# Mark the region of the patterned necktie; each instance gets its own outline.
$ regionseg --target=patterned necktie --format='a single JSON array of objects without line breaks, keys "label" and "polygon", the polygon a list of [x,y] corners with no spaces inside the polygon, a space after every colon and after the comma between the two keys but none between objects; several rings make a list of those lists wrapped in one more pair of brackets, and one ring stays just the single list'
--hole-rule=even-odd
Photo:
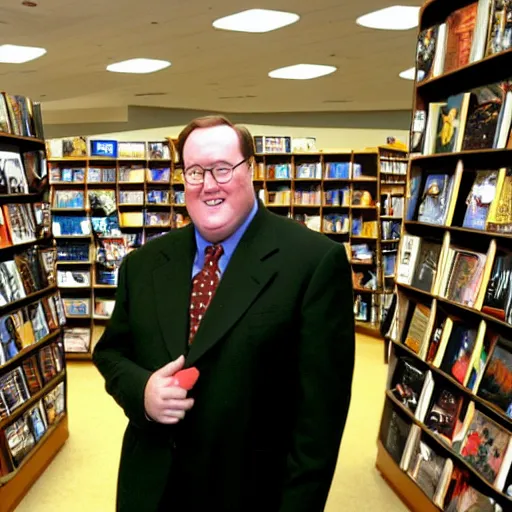
[{"label": "patterned necktie", "polygon": [[203,268],[193,279],[192,291],[190,303],[190,321],[189,344],[191,344],[201,321],[220,281],[220,271],[218,265],[219,260],[224,251],[221,245],[208,246],[205,250],[205,259]]}]

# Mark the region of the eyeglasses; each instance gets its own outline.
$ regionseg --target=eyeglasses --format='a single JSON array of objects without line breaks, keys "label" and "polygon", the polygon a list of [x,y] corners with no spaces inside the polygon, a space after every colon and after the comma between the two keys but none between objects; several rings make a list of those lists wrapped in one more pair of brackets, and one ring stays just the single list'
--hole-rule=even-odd
[{"label": "eyeglasses", "polygon": [[211,168],[204,168],[199,165],[195,165],[188,168],[183,171],[183,175],[186,182],[191,185],[196,185],[204,183],[205,174],[207,171],[211,172],[217,183],[222,184],[228,183],[232,178],[234,170],[248,160],[247,157],[235,165],[231,166],[227,164],[219,164]]}]

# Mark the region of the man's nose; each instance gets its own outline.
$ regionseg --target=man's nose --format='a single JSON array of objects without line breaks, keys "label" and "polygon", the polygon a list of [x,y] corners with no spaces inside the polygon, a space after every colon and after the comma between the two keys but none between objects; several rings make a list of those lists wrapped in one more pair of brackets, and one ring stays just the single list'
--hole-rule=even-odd
[{"label": "man's nose", "polygon": [[218,184],[213,175],[211,172],[205,172],[204,179],[203,189],[207,191],[214,190],[218,188]]}]

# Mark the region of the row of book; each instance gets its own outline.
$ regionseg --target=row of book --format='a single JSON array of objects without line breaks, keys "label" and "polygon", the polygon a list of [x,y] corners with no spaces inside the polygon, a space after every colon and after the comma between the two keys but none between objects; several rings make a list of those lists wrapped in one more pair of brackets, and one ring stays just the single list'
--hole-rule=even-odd
[{"label": "row of book", "polygon": [[57,184],[72,183],[76,185],[81,184],[93,184],[104,183],[108,184],[137,183],[160,184],[170,184],[171,171],[170,167],[163,167],[147,168],[141,165],[125,165],[117,167],[64,167],[60,163],[50,162],[49,167],[50,184],[54,185]]},{"label": "row of book", "polygon": [[385,194],[381,194],[381,214],[388,216],[402,217],[404,213],[405,199],[403,195],[400,195],[389,193]]},{"label": "row of book", "polygon": [[66,317],[89,317],[92,315],[97,319],[108,319],[111,317],[115,303],[114,299],[96,298],[94,300],[94,311],[91,312],[91,298],[78,298],[74,297],[72,298],[63,298],[63,306]]},{"label": "row of book", "polygon": [[450,13],[443,23],[436,24],[423,30],[419,34],[416,55],[416,82],[422,82],[456,70],[469,64],[512,48],[512,38],[510,26],[510,20],[512,16],[512,8],[509,2],[500,0],[479,0],[456,10]]},{"label": "row of book", "polygon": [[148,142],[142,141],[123,141],[90,139],[83,136],[70,137],[46,140],[46,149],[48,158],[109,158],[132,159],[165,160],[171,160],[171,150],[168,142],[152,141]]},{"label": "row of book", "polygon": [[260,189],[258,193],[261,200],[266,204],[271,205],[275,204],[282,205],[303,205],[353,207],[375,207],[375,201],[372,192],[368,190],[344,187],[340,188],[323,190],[318,186],[304,187],[296,187],[292,190],[291,186],[285,185],[281,185],[266,189]]},{"label": "row of book", "polygon": [[116,211],[118,205],[161,205],[184,204],[185,198],[183,191],[156,190],[140,191],[119,191],[118,200],[116,197],[116,191],[111,189],[90,189],[86,192],[82,190],[72,189],[55,189],[52,194],[52,207],[62,209],[92,210],[96,214],[101,214],[106,216]]},{"label": "row of book", "polygon": [[55,293],[32,303],[27,306],[14,311],[0,317],[0,366],[8,362],[44,339],[65,324],[65,316],[59,293]]},{"label": "row of book", "polygon": [[512,147],[511,129],[512,113],[512,83],[508,80],[475,88],[469,91],[464,91],[450,96],[444,101],[429,103],[427,110],[419,109],[415,111],[413,127],[411,134],[411,153],[428,155],[457,152],[467,150],[502,149]]},{"label": "row of book", "polygon": [[63,371],[63,346],[61,340],[57,340],[45,345],[29,357],[25,358],[19,365],[4,373],[0,377],[0,419],[8,418],[15,413],[17,409],[27,402]]},{"label": "row of book", "polygon": [[45,248],[33,246],[15,255],[13,259],[0,262],[0,308],[22,299],[36,292],[56,285],[55,265],[56,261],[56,252],[54,248]]},{"label": "row of book", "polygon": [[53,426],[57,425],[65,413],[66,409],[65,400],[65,382],[60,382],[31,407],[13,422],[0,431],[0,476],[5,476],[17,469],[27,457],[37,446],[48,430]]},{"label": "row of book", "polygon": [[259,180],[270,179],[282,179],[286,180],[297,179],[313,179],[311,180],[333,179],[376,180],[376,174],[365,174],[362,164],[359,163],[346,161],[347,162],[319,162],[295,164],[289,163],[277,163],[266,164],[260,161],[256,165],[254,175],[254,179]]},{"label": "row of book", "polygon": [[41,105],[37,102],[33,102],[30,98],[20,95],[14,95],[4,92],[0,92],[0,131],[9,134],[44,139],[44,133],[41,114]]},{"label": "row of book", "polygon": [[501,233],[512,233],[512,169],[464,171],[462,161],[458,162],[455,172],[431,173],[424,175],[417,170],[411,171],[411,195],[407,208],[406,219],[435,225],[458,226],[470,229],[491,231]]},{"label": "row of book", "polygon": [[443,241],[431,240],[408,234],[403,235],[397,267],[397,283],[405,284],[452,302],[481,311],[512,325],[512,256],[505,251],[498,250],[495,240],[490,241],[487,253],[467,249],[450,242],[450,233],[445,233]]}]

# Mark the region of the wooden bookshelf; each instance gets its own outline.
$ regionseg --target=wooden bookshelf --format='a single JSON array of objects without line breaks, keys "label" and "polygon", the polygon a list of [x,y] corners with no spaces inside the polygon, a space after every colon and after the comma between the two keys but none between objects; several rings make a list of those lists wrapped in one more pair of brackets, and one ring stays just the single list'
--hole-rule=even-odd
[{"label": "wooden bookshelf", "polygon": [[[364,263],[352,261],[354,272],[360,272],[364,269],[371,271],[376,275],[374,288],[364,288],[355,283],[354,294],[356,305],[361,301],[365,304],[362,317],[356,314],[356,328],[358,332],[380,337],[379,327],[385,305],[384,294],[392,292],[386,282],[384,264],[384,252],[390,249],[389,240],[383,240],[383,221],[395,221],[399,227],[402,220],[403,207],[394,214],[391,204],[392,198],[402,198],[403,205],[405,193],[405,180],[408,158],[408,152],[391,145],[384,145],[362,150],[346,150],[338,152],[284,153],[260,153],[256,155],[256,169],[254,175],[255,187],[264,203],[275,213],[293,218],[337,241],[346,244],[347,249],[356,244],[367,244],[374,254],[373,263]],[[348,227],[337,232],[331,232],[325,228],[324,222],[325,216],[333,213],[344,214],[348,216]],[[308,186],[318,187],[321,195],[321,205],[314,201],[309,204],[303,204],[295,194]],[[336,162],[347,162],[351,169],[348,176],[333,178],[326,177],[327,164]],[[276,189],[278,183],[290,188],[290,199],[286,198],[286,204],[268,204],[269,193]],[[335,188],[348,188],[349,196],[346,202],[341,201],[335,205],[326,204],[325,193]],[[376,229],[372,235],[354,234],[353,230],[354,220],[358,217],[362,217],[363,221],[375,221]],[[269,166],[288,164],[290,169],[285,178],[279,179],[269,175]],[[363,205],[353,203],[352,199],[354,191],[369,191],[373,199],[371,203]],[[301,164],[316,164],[320,167],[319,174],[308,177],[299,174]],[[308,215],[320,217],[320,224],[312,225],[303,219]],[[361,169],[361,175],[356,176],[353,171],[359,164]]]},{"label": "wooden bookshelf", "polygon": [[[300,221],[349,248],[351,244],[368,244],[375,255],[373,263],[362,265],[355,263],[355,269],[365,268],[375,273],[376,277],[375,289],[356,287],[356,291],[367,304],[367,316],[358,320],[358,330],[377,336],[382,304],[380,298],[386,283],[381,255],[382,221],[401,220],[384,216],[391,212],[382,210],[381,194],[390,192],[398,195],[405,187],[392,182],[403,178],[403,171],[407,154],[389,145],[357,151],[294,153],[261,153],[256,155],[253,179],[255,190],[260,198],[271,211]],[[101,189],[114,190],[118,212],[140,212],[145,208],[160,211],[170,212],[171,224],[163,226],[120,226],[122,236],[140,232],[142,243],[156,232],[164,232],[181,226],[188,222],[183,196],[184,186],[180,164],[176,159],[172,141],[168,140],[173,158],[162,160],[77,157],[67,158],[49,158],[49,165],[59,169],[75,168],[83,169],[83,180],[79,182],[67,181],[53,178],[50,182],[52,215],[91,215],[90,206],[87,202],[77,208],[64,208],[54,204],[53,199],[57,190],[82,190],[87,201],[89,191]],[[92,310],[96,297],[113,298],[117,285],[103,285],[96,282],[96,261],[95,251],[103,237],[92,235],[60,235],[56,237],[60,243],[78,241],[82,238],[91,244],[91,256],[88,261],[72,262],[58,262],[58,269],[89,269],[91,277],[91,285],[81,290],[60,289],[65,296],[70,297],[75,293],[78,298],[90,298]],[[144,180],[130,181],[120,180],[120,169],[128,160],[148,167],[170,168],[170,180],[166,182],[148,182],[148,174],[144,171]],[[91,329],[93,339],[98,337],[96,331],[104,329],[105,318],[97,319],[94,314],[78,318],[68,318],[68,326],[86,326]],[[116,180],[90,183],[88,177],[89,169],[102,167],[114,169]],[[353,233],[354,218],[376,222],[376,231],[371,237]],[[147,192],[153,189],[168,191],[170,200],[168,204],[147,204]],[[328,164],[337,162],[349,165],[347,177],[327,178],[326,169]],[[325,219],[335,214],[347,216],[344,228],[331,231],[326,228]],[[332,204],[326,203],[326,191],[345,188],[348,192],[346,202],[339,201]],[[143,202],[120,203],[120,194],[123,190],[143,192]],[[289,174],[282,179],[270,174],[269,167],[273,164],[288,164]],[[354,204],[352,200],[354,190],[370,192],[371,202],[364,204]],[[269,196],[281,186],[288,187],[289,192],[284,202],[271,201]],[[296,197],[296,192],[307,190],[316,186],[320,193],[303,202]],[[297,171],[303,164],[318,164],[317,174],[299,175]],[[68,353],[68,359],[90,359],[93,343],[87,354]],[[316,217],[316,226],[303,220]],[[382,167],[388,170],[384,180],[381,174]],[[360,174],[352,171],[359,165],[361,170]]]},{"label": "wooden bookshelf", "polygon": [[[406,181],[406,204],[397,261],[395,287],[397,303],[392,324],[385,337],[389,340],[389,372],[377,454],[377,466],[383,477],[412,511],[451,509],[457,497],[453,492],[457,475],[451,467],[465,472],[463,493],[480,493],[482,500],[492,500],[504,510],[512,510],[511,484],[512,470],[507,461],[501,468],[501,459],[493,469],[496,478],[486,476],[483,467],[487,460],[479,434],[485,427],[494,449],[505,458],[512,433],[512,420],[499,399],[503,393],[500,382],[492,380],[493,372],[512,350],[512,325],[508,302],[496,290],[496,282],[505,290],[511,290],[512,282],[509,272],[512,232],[510,169],[512,158],[512,133],[508,116],[504,115],[507,86],[503,86],[503,95],[492,103],[500,114],[494,131],[501,136],[477,140],[480,131],[468,131],[468,127],[479,126],[478,103],[467,103],[459,109],[460,121],[456,129],[462,132],[459,141],[442,152],[437,121],[441,118],[431,106],[436,103],[447,104],[453,97],[509,78],[506,72],[512,61],[512,49],[486,57],[487,39],[494,31],[484,29],[473,36],[475,61],[414,84],[411,152]],[[422,489],[420,479],[415,480],[408,475],[419,438],[443,463],[442,469],[450,474],[451,484],[443,489],[440,478],[435,485],[441,494],[442,508],[438,508]],[[475,3],[468,0],[458,0],[448,3],[441,0],[431,0],[421,8],[419,32],[443,22],[455,11]],[[424,395],[418,409],[410,408],[400,393],[404,360],[426,379],[419,384]],[[447,417],[438,397],[440,391],[451,397],[456,411],[457,427],[448,435],[450,443],[436,431],[436,417]],[[418,131],[416,112],[425,111],[427,119],[421,143],[417,146],[412,142]],[[484,203],[476,199],[481,182],[485,184],[488,197]],[[511,369],[504,365],[500,379],[507,378]],[[466,444],[469,436],[479,443],[471,448]],[[474,448],[483,459],[470,459]],[[457,366],[461,360],[468,358],[468,367]],[[478,55],[479,44],[485,39],[484,51]],[[463,272],[457,264],[457,260],[467,264]],[[505,439],[504,449],[499,448],[499,439]],[[486,148],[466,150],[460,148],[482,146]],[[393,444],[399,438],[401,442],[406,436],[406,444]],[[478,267],[470,264],[478,259]]]},{"label": "wooden bookshelf", "polygon": [[[26,241],[1,248],[2,263],[14,260],[25,292],[21,298],[13,300],[23,294],[13,292],[12,287],[16,280],[13,276],[3,276],[2,283],[3,304],[0,309],[3,332],[1,350],[0,378],[7,378],[3,382],[4,403],[0,423],[0,500],[0,510],[7,512],[14,510],[33,484],[56,455],[68,437],[68,422],[66,402],[67,373],[63,351],[63,317],[58,315],[59,292],[53,279],[57,269],[43,269],[41,253],[28,266],[28,261],[16,258],[29,249],[52,251],[56,245],[49,226],[36,220],[35,237],[25,235]],[[20,154],[28,184],[26,193],[0,194],[0,203],[4,208],[12,204],[30,205],[33,214],[35,206],[45,217],[47,210],[48,185],[29,181],[29,160],[25,160],[26,153],[32,153],[39,165],[45,165],[46,155],[45,142],[42,137],[39,104],[33,103],[33,109],[29,109],[30,99],[18,97],[18,107],[27,114],[27,122],[21,130],[25,133],[34,132],[37,136],[23,136],[0,132],[0,150]],[[55,410],[55,400],[49,396],[58,391],[63,409],[53,423],[50,409]],[[9,233],[2,233],[3,243],[15,242],[13,226],[5,222]],[[47,299],[53,301],[53,296],[57,302],[47,303],[48,309],[25,309]],[[23,230],[16,226],[18,238],[20,231],[33,232],[32,222],[24,217],[25,224]],[[15,122],[9,108],[10,122],[14,131]],[[44,319],[36,314],[31,318],[31,312],[42,311]],[[29,435],[35,443],[29,450]],[[11,287],[11,292],[5,293],[7,287]],[[25,362],[30,370],[26,372]],[[39,268],[34,268],[36,261]]]},{"label": "wooden bookshelf", "polygon": [[[186,209],[174,202],[175,193],[183,192],[183,184],[178,175],[174,160],[174,148],[170,141],[158,141],[169,149],[169,158],[150,158],[149,143],[143,142],[146,157],[122,158],[88,156],[52,157],[48,158],[50,179],[50,199],[52,215],[74,216],[79,215],[87,218],[107,216],[99,210],[93,210],[89,200],[89,193],[104,190],[113,192],[118,219],[118,228],[113,235],[102,235],[95,233],[90,224],[91,234],[63,235],[55,236],[62,248],[64,243],[89,242],[89,256],[87,260],[62,260],[57,262],[58,271],[88,271],[91,280],[87,286],[60,288],[63,298],[89,299],[89,312],[85,314],[68,314],[67,319],[67,328],[83,328],[88,330],[91,342],[86,352],[66,351],[66,359],[77,361],[92,361],[93,340],[97,340],[108,318],[99,318],[94,313],[96,299],[114,300],[117,287],[117,277],[112,275],[112,283],[99,282],[99,272],[102,268],[97,256],[97,251],[110,239],[138,236],[138,242],[127,250],[138,247],[159,232],[163,233],[186,224]],[[84,204],[76,207],[61,207],[55,200],[58,192],[68,190],[77,190],[84,194]],[[145,211],[152,212],[163,212],[169,215],[171,222],[160,225],[148,225],[144,220]],[[168,200],[164,203],[156,203],[148,201],[148,193],[153,190],[157,190],[168,194]],[[122,225],[121,215],[133,213],[142,218],[138,225]],[[168,178],[161,181],[151,181],[149,169],[168,170]],[[137,193],[143,197],[140,201],[121,201],[122,192]],[[132,165],[137,167],[132,174],[122,174],[122,169]],[[99,174],[93,181],[89,172],[94,169],[100,169]],[[62,179],[64,169],[69,169],[67,178],[71,181]],[[80,170],[79,176],[79,181],[74,181],[75,175],[73,170]],[[107,176],[104,169],[110,169],[108,180],[103,179]],[[118,268],[121,258],[112,267]]]}]

